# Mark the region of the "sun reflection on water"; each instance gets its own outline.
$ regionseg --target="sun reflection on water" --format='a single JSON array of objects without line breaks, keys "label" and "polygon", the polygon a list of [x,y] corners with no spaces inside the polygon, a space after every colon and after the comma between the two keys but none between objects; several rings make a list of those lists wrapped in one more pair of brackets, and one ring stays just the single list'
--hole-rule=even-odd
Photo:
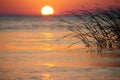
[{"label": "sun reflection on water", "polygon": [[42,80],[56,80],[52,78],[51,74],[45,73],[43,73],[42,76],[43,77]]},{"label": "sun reflection on water", "polygon": [[45,66],[50,67],[55,67],[57,65],[50,63],[46,63],[48,64],[44,64]]},{"label": "sun reflection on water", "polygon": [[45,40],[51,40],[54,36],[55,35],[49,32],[45,32],[41,34],[44,36]]}]

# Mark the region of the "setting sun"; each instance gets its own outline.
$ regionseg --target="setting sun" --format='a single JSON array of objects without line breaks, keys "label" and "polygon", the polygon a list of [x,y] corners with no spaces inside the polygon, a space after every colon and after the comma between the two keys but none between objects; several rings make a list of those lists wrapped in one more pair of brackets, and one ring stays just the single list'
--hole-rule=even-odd
[{"label": "setting sun", "polygon": [[44,15],[53,15],[54,13],[54,9],[50,6],[44,6],[41,10],[41,14]]}]

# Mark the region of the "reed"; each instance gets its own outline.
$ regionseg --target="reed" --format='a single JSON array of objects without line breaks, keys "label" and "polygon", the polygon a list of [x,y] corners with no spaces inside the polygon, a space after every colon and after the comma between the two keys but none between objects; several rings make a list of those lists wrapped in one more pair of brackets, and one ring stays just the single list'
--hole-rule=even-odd
[{"label": "reed", "polygon": [[[75,18],[74,21],[69,20],[65,18],[60,18],[59,20],[63,23],[58,26],[63,27],[72,32],[71,35],[64,36],[66,37],[70,36],[74,38],[76,38],[83,42],[84,43],[86,47],[91,48],[104,49],[111,50],[116,49],[120,49],[120,6],[118,5],[115,6],[112,6],[107,9],[98,8],[98,6],[95,10],[91,11],[84,10],[72,11],[68,11],[66,12],[70,14],[69,15],[67,14],[68,18],[70,15],[70,17],[74,17]],[[78,43],[80,41],[76,42],[70,45],[69,47],[73,45],[74,44]],[[78,24],[75,23],[77,22]],[[65,25],[62,25],[63,24]]]}]

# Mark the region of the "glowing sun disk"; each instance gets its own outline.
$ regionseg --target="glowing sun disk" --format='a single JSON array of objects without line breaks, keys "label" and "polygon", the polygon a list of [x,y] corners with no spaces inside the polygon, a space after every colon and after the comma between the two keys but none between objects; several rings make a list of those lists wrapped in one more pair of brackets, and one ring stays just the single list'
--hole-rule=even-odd
[{"label": "glowing sun disk", "polygon": [[54,9],[50,6],[44,6],[41,10],[41,14],[44,15],[53,15],[54,13]]}]

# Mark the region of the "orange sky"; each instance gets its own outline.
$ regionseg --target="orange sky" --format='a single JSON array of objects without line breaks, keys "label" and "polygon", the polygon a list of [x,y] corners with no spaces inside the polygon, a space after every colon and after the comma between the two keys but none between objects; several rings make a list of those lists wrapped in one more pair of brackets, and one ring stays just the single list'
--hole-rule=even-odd
[{"label": "orange sky", "polygon": [[40,11],[41,9],[44,5],[48,5],[52,6],[55,10],[55,14],[59,14],[64,11],[72,10],[76,10],[81,8],[81,6],[85,6],[87,9],[88,7],[88,9],[93,7],[95,3],[99,4],[101,6],[107,6],[112,4],[116,1],[114,0],[0,0],[0,15],[40,15]]}]

